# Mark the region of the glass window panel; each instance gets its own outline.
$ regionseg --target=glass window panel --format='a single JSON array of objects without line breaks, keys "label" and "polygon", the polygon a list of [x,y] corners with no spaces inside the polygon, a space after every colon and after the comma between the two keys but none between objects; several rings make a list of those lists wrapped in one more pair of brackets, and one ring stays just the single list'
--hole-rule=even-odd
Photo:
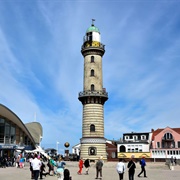
[{"label": "glass window panel", "polygon": [[1,118],[0,119],[0,124],[4,124],[5,120]]},{"label": "glass window panel", "polygon": [[178,141],[178,148],[180,148],[180,141]]}]

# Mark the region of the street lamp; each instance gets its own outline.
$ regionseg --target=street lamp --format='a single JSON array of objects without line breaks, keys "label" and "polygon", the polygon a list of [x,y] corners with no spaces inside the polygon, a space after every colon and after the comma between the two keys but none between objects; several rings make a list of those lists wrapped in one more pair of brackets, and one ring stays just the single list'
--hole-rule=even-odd
[{"label": "street lamp", "polygon": [[56,144],[57,148],[56,146],[57,152],[58,155],[58,146],[59,142],[57,140]]}]

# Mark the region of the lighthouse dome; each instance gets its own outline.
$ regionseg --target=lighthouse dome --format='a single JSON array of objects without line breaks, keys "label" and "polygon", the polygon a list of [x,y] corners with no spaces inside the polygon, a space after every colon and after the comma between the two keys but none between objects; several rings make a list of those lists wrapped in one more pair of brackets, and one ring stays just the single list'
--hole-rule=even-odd
[{"label": "lighthouse dome", "polygon": [[96,32],[100,33],[99,29],[95,26],[93,24],[87,29],[86,33],[91,32]]}]

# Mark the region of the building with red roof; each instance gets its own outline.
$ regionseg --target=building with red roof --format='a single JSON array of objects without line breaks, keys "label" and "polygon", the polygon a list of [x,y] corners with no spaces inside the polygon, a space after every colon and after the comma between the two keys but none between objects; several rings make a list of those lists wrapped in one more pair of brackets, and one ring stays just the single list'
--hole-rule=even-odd
[{"label": "building with red roof", "polygon": [[180,159],[180,128],[173,128],[167,127],[163,129],[152,130],[152,134],[151,149],[150,148],[151,153],[151,157],[155,159],[164,159],[173,157],[179,159]]}]

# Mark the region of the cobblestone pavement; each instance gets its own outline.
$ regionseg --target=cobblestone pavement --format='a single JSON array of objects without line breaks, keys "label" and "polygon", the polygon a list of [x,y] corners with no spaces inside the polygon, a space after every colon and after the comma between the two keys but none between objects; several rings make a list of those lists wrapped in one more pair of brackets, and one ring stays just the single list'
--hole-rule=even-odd
[{"label": "cobblestone pavement", "polygon": [[[166,163],[147,163],[147,165],[146,170],[148,178],[141,177],[137,177],[137,174],[141,171],[140,166],[137,162],[136,166],[137,166],[135,174],[135,180],[144,180],[142,179],[151,180],[179,180],[180,178],[180,165],[174,166],[174,170],[170,170],[165,164]],[[30,164],[26,163],[24,168],[20,169],[21,168],[12,167],[4,168],[0,168],[0,180],[29,180],[31,179],[30,174],[29,165]],[[89,175],[85,175],[85,170],[83,167],[83,172],[82,176],[77,174],[78,168],[78,162],[72,162],[66,161],[66,166],[70,171],[72,178],[72,180],[91,180],[95,179],[96,172],[95,169],[95,164],[91,162],[91,166],[89,171]],[[103,168],[103,180],[119,180],[119,178],[115,168],[117,163],[118,162],[105,162]],[[57,180],[57,176],[51,176],[47,175],[49,176],[44,177],[43,176],[44,180]],[[124,175],[124,180],[128,180],[128,172],[126,171]],[[47,166],[46,169],[47,171]]]}]

